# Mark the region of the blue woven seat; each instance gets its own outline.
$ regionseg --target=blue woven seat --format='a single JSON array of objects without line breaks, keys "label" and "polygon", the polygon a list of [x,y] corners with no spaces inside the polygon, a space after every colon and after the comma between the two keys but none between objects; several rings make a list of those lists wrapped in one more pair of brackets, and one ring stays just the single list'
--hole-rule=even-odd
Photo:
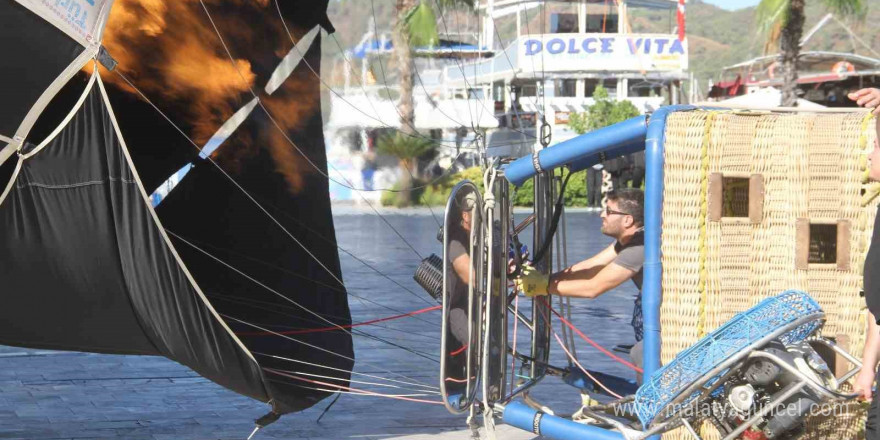
[{"label": "blue woven seat", "polygon": [[637,391],[634,404],[636,413],[646,430],[651,423],[664,420],[669,417],[659,417],[663,411],[668,416],[675,415],[664,408],[675,402],[677,408],[684,408],[701,394],[702,386],[683,399],[679,397],[693,385],[701,381],[704,386],[718,380],[723,372],[706,377],[722,363],[743,358],[760,345],[771,335],[785,344],[789,344],[805,340],[823,325],[824,313],[816,301],[804,292],[793,290],[788,290],[774,297],[766,299],[750,309],[737,315],[725,324],[704,337],[691,347],[677,355],[675,359],[654,373]]}]

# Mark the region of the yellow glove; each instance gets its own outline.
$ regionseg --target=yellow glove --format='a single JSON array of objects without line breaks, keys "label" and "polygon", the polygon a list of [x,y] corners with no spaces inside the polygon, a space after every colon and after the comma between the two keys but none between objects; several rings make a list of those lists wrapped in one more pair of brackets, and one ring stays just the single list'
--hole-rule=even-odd
[{"label": "yellow glove", "polygon": [[515,286],[528,297],[548,295],[549,275],[542,273],[530,265],[523,265],[521,275],[515,279]]}]

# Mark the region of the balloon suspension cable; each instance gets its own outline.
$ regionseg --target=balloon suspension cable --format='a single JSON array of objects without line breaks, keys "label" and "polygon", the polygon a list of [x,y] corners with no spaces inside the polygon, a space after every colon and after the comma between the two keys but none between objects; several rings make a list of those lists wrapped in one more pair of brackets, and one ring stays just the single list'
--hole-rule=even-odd
[{"label": "balloon suspension cable", "polygon": [[269,368],[263,368],[263,370],[274,374],[293,379],[299,380],[305,382],[351,392],[355,394],[379,397],[389,398],[419,403],[423,403],[439,405],[443,405],[443,402],[439,401],[412,398],[407,396],[382,394],[331,383],[299,377],[294,374],[290,374],[282,370],[277,370]]},{"label": "balloon suspension cable", "polygon": [[336,393],[336,395],[332,401],[330,403],[322,412],[318,418],[316,419],[316,423],[320,424],[321,420],[328,412],[334,404],[338,401],[342,394],[340,393]]},{"label": "balloon suspension cable", "polygon": [[585,369],[566,347],[565,343],[559,336],[556,332],[553,332],[555,338],[560,346],[566,354],[571,361],[588,377],[601,388],[614,397],[618,399],[624,398],[618,394],[614,392],[595,377]]},{"label": "balloon suspension cable", "polygon": [[439,393],[439,387],[423,384],[392,379],[371,374],[355,371],[350,371],[342,369],[289,358],[254,351],[253,354],[274,359],[322,368],[330,370],[344,372],[353,375],[367,377],[388,382],[402,384],[423,388],[426,390],[413,390],[420,392],[428,392],[428,390],[433,393]]},{"label": "balloon suspension cable", "polygon": [[565,318],[548,303],[547,303],[545,298],[539,298],[547,304],[548,309],[555,315],[567,326],[588,343],[598,350],[612,359],[639,373],[643,373],[642,369],[612,353],[588,337],[575,326]]}]

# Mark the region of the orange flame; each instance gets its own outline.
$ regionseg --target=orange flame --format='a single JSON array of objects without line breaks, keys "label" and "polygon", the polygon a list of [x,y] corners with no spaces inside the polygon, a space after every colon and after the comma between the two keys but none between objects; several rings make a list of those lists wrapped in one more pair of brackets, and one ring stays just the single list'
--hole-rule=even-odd
[{"label": "orange flame", "polygon": [[[251,98],[251,90],[258,94],[282,129],[288,133],[301,128],[320,108],[320,101],[311,97],[317,92],[306,90],[315,87],[315,79],[295,73],[273,97],[264,97],[263,84],[292,45],[270,0],[225,0],[204,0],[208,10],[236,59],[230,60],[199,0],[116,0],[105,32],[104,43],[110,54],[119,62],[118,67],[141,91],[161,109],[182,112],[176,115],[192,127],[190,135],[197,144],[203,145],[229,117]],[[292,192],[302,191],[304,174],[313,170],[274,125],[270,123],[260,129],[273,131],[267,136],[258,136],[248,133],[235,133],[214,155],[220,164],[234,172],[239,172],[247,159],[265,148],[274,160],[277,172],[282,174]],[[102,76],[121,89],[134,93],[118,76],[111,74]],[[267,145],[256,145],[254,139],[266,139]],[[301,29],[291,30],[297,35],[305,34]],[[255,28],[253,23],[260,23],[260,28]],[[245,130],[244,124],[237,132]]]}]

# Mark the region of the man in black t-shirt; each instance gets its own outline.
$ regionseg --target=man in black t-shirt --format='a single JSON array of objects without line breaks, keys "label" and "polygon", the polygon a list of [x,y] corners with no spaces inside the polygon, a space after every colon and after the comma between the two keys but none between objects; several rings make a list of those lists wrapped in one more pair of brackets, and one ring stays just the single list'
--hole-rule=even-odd
[{"label": "man in black t-shirt", "polygon": [[[866,440],[880,439],[880,403],[877,399],[873,399],[875,374],[877,365],[880,360],[880,326],[876,320],[880,313],[880,211],[875,221],[870,247],[864,263],[863,287],[866,301],[869,312],[865,345],[862,360],[863,366],[855,380],[854,392],[862,392],[863,398],[871,402],[866,427]],[[850,98],[857,101],[859,105],[874,109],[873,114],[880,115],[880,89],[863,89],[850,94]],[[872,151],[869,155],[869,178],[874,181],[880,181],[880,140],[880,118],[876,118],[876,125],[877,137]]]}]

